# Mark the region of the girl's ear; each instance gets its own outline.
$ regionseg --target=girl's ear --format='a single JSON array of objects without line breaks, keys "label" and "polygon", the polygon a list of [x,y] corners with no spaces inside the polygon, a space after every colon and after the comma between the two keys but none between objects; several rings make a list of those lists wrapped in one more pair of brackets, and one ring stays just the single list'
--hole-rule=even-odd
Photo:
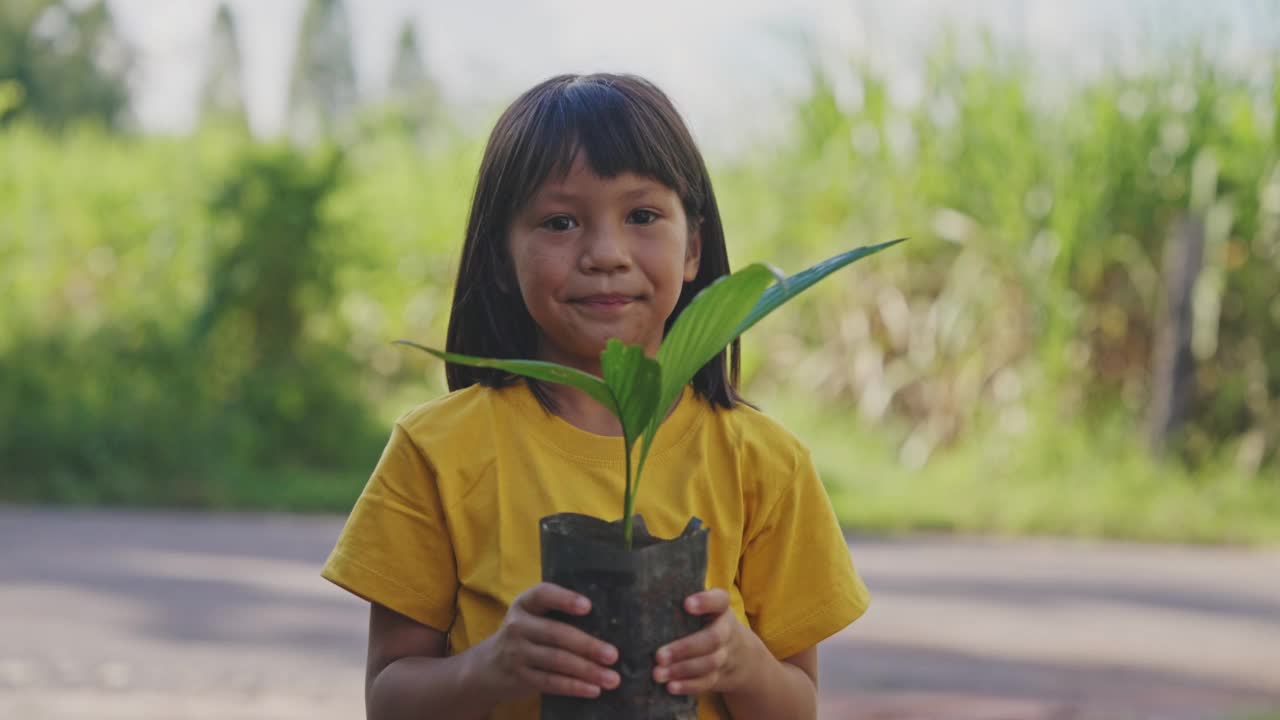
[{"label": "girl's ear", "polygon": [[692,282],[697,276],[700,265],[701,251],[701,228],[702,222],[700,218],[696,227],[690,232],[686,248],[686,254],[684,272],[684,282]]}]

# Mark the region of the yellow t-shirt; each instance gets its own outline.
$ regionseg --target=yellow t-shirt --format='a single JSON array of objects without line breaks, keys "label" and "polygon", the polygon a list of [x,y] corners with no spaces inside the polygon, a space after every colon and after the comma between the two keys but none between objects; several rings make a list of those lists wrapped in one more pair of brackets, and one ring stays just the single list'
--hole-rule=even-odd
[{"label": "yellow t-shirt", "polygon": [[[612,520],[621,516],[624,480],[622,439],[588,433],[543,410],[524,382],[501,389],[472,386],[427,403],[401,417],[321,574],[351,592],[448,634],[450,653],[460,653],[497,631],[513,598],[541,580],[538,519],[559,512],[577,512]],[[709,529],[707,586],[728,589],[735,614],[756,632],[776,658],[786,658],[814,645],[856,620],[868,606],[868,592],[854,569],[828,499],[805,448],[780,425],[748,406],[716,410],[687,388],[672,414],[659,428],[639,489],[637,508],[654,536],[675,538],[694,515]],[[539,717],[536,697],[523,702],[498,706],[492,720],[527,720]],[[717,696],[701,697],[699,720],[730,717]]]}]

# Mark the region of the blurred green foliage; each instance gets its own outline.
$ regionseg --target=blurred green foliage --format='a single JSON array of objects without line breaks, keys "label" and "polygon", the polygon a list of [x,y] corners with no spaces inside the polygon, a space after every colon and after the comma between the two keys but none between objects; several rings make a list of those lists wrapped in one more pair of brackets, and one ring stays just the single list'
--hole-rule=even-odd
[{"label": "blurred green foliage", "polygon": [[133,64],[132,53],[116,32],[110,11],[104,0],[72,5],[52,0],[6,0],[0,6],[0,126],[27,117],[49,127],[62,127],[68,123],[87,120],[118,129],[126,119],[129,100],[127,78]]},{"label": "blurred green foliage", "polygon": [[[4,228],[6,310],[0,397],[7,427],[0,437],[6,496],[202,504],[218,494],[217,483],[259,467],[351,467],[365,461],[382,436],[365,398],[341,378],[358,374],[355,360],[343,347],[314,339],[307,326],[310,311],[333,303],[339,265],[343,259],[338,222],[327,216],[327,205],[340,180],[341,156],[331,151],[306,154],[283,146],[222,147],[227,157],[191,158],[181,144],[112,139],[89,131],[65,142],[86,165],[41,168],[37,162],[5,175],[8,226]],[[27,128],[9,130],[4,138],[46,159],[54,148],[43,134]]]},{"label": "blurred green foliage", "polygon": [[[1139,72],[1108,71],[1078,86],[1051,85],[1027,58],[998,49],[964,63],[946,46],[933,58],[920,104],[894,104],[884,75],[855,64],[853,93],[816,71],[786,141],[713,166],[735,263],[765,260],[794,271],[841,248],[909,234],[913,241],[800,298],[784,320],[766,320],[745,338],[747,391],[810,442],[842,517],[855,526],[1097,534],[1166,539],[1261,540],[1280,538],[1280,294],[1280,64],[1235,75],[1191,52]],[[191,139],[123,138],[84,128],[57,137],[21,121],[0,131],[0,462],[0,498],[346,510],[376,460],[392,417],[443,390],[441,366],[393,348],[388,340],[443,338],[454,269],[483,138],[437,131],[429,143],[375,116],[345,150],[266,145],[212,128]],[[1190,212],[1206,218],[1207,262],[1195,299],[1196,398],[1172,462],[1149,459],[1141,435],[1164,248],[1175,223]]]},{"label": "blurred green foliage", "polygon": [[737,173],[747,187],[731,184],[727,216],[752,257],[773,257],[792,267],[832,246],[869,242],[898,234],[914,237],[903,251],[852,271],[859,279],[843,287],[820,288],[810,307],[766,338],[757,381],[795,386],[797,375],[815,392],[858,407],[865,419],[905,424],[904,450],[919,461],[988,424],[1016,435],[1069,422],[1091,423],[1119,411],[1128,418],[1138,443],[1147,399],[1153,329],[1160,310],[1162,253],[1178,219],[1192,213],[1207,220],[1206,264],[1194,297],[1198,394],[1180,447],[1191,468],[1229,456],[1250,473],[1261,473],[1280,445],[1280,164],[1280,64],[1246,78],[1228,73],[1192,52],[1140,73],[1109,72],[1079,88],[1055,87],[1048,98],[1029,58],[990,48],[983,62],[963,63],[946,49],[933,60],[922,103],[906,109],[892,105],[883,77],[858,67],[858,98],[842,101],[830,79],[818,74],[812,95],[798,108],[799,129],[788,145]]}]

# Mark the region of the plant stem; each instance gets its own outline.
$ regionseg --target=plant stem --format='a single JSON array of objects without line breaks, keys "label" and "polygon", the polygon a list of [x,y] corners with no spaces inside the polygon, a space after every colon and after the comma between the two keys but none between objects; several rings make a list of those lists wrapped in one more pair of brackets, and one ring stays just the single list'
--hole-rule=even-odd
[{"label": "plant stem", "polygon": [[624,549],[630,551],[632,546],[633,514],[634,496],[632,492],[631,446],[627,443],[625,453],[625,469],[624,514],[623,524],[624,536]]}]

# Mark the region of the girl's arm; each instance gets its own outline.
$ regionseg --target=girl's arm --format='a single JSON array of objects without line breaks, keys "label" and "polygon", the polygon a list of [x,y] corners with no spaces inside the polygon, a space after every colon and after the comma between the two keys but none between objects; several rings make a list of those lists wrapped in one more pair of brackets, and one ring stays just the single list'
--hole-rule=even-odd
[{"label": "girl's arm", "polygon": [[723,697],[733,717],[738,720],[794,718],[808,719],[817,717],[817,689],[818,655],[816,646],[781,661],[775,659],[760,642],[760,654],[756,661],[755,679],[747,679],[738,691],[724,693]]},{"label": "girl's arm", "polygon": [[482,718],[492,710],[494,703],[489,694],[478,691],[483,673],[475,666],[477,658],[474,652],[465,652],[450,658],[445,657],[446,635],[375,603],[370,606],[369,637],[365,687],[366,711],[368,720],[392,720],[430,717],[448,708],[449,714],[461,718]]},{"label": "girl's arm", "polygon": [[766,646],[752,630],[741,623],[731,609],[728,593],[718,588],[689,596],[685,605],[687,612],[708,617],[708,624],[702,630],[673,642],[658,651],[654,680],[667,683],[672,694],[720,693],[735,720],[803,720],[816,718],[818,662],[816,646],[780,661],[774,658]]},{"label": "girl's arm", "polygon": [[591,608],[583,596],[544,582],[521,594],[512,604],[500,629],[493,635],[458,655],[445,658],[446,634],[375,603],[371,607],[366,682],[366,710],[369,720],[444,718],[466,720],[486,717],[498,703],[520,699],[536,692],[592,697],[619,684],[618,674],[605,667],[618,659],[616,649],[566,624],[542,617],[551,610],[584,615]]}]

